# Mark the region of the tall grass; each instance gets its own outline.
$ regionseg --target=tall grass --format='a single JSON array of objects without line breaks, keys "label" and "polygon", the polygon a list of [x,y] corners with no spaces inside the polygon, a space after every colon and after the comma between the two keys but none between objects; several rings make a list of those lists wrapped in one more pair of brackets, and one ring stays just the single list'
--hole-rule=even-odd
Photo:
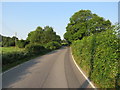
[{"label": "tall grass", "polygon": [[16,52],[20,52],[26,50],[24,48],[12,47],[0,47],[0,48],[3,54],[4,53],[9,53]]}]

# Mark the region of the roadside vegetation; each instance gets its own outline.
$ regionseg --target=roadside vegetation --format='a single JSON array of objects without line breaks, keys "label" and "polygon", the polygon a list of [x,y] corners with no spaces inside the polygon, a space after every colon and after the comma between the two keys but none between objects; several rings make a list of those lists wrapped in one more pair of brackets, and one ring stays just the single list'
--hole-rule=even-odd
[{"label": "roadside vegetation", "polygon": [[77,12],[70,18],[70,22],[66,28],[66,32],[64,35],[64,37],[71,46],[72,50],[72,53],[75,59],[78,64],[87,74],[90,80],[91,80],[98,86],[96,87],[105,88],[120,88],[120,74],[119,69],[118,69],[120,64],[119,61],[120,54],[119,51],[120,46],[119,42],[120,40],[119,33],[120,25],[118,24],[114,25],[113,26],[109,20],[105,20],[104,18],[92,13],[90,10],[81,10]]},{"label": "roadside vegetation", "polygon": [[2,49],[2,53],[5,53],[16,52],[24,51],[25,49],[24,48],[14,47],[0,47]]},{"label": "roadside vegetation", "polygon": [[44,27],[44,29],[40,28],[42,27],[37,27],[36,30],[33,31],[29,33],[27,39],[25,40],[20,40],[16,37],[11,37],[13,38],[9,37],[2,36],[1,35],[2,39],[0,42],[2,50],[1,55],[2,53],[2,70],[4,71],[12,67],[29,60],[37,56],[42,55],[56,49],[61,48],[61,40],[59,35],[56,35],[56,31],[55,33],[53,29],[54,28],[48,26]]},{"label": "roadside vegetation", "polygon": [[120,64],[120,42],[119,44],[120,38],[120,32],[119,34],[120,28],[120,24],[118,24],[112,25],[110,21],[111,20],[107,20],[102,17],[98,16],[97,14],[93,14],[90,10],[81,10],[72,15],[72,16],[66,28],[66,32],[64,35],[65,40],[61,40],[60,36],[55,33],[52,27],[47,26],[43,28],[39,26],[39,27],[36,28],[36,30],[30,32],[27,37],[26,40],[20,40],[16,37],[15,36],[11,37],[8,37],[0,35],[1,38],[2,36],[2,40],[0,37],[0,49],[2,49],[2,70],[4,71],[11,68],[12,67],[29,60],[37,56],[42,55],[51,51],[54,50],[61,48],[61,46],[65,46],[70,45],[72,49],[72,53],[78,65],[84,70],[91,81],[93,81],[98,88],[115,88],[119,89],[120,87],[120,70],[119,72]]}]

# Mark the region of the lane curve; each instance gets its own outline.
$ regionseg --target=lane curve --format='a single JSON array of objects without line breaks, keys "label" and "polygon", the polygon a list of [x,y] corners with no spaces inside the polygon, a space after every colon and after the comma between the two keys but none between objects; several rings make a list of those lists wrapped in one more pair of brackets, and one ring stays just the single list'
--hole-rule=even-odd
[{"label": "lane curve", "polygon": [[27,62],[22,64],[19,66],[15,68],[10,70],[2,75],[2,87],[5,88],[92,88],[90,84],[89,83],[79,71],[75,65],[75,63],[74,63],[71,55],[70,48],[66,47],[64,47],[58,50],[53,51],[47,54],[36,58]]}]

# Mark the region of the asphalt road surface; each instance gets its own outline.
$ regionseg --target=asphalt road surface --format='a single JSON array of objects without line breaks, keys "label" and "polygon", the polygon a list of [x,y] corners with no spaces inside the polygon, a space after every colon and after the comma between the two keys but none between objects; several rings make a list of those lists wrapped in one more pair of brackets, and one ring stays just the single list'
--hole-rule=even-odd
[{"label": "asphalt road surface", "polygon": [[91,86],[81,73],[79,71],[72,59],[71,52],[70,53],[70,48],[64,47],[58,50],[53,51],[47,54],[36,58],[18,66],[15,68],[5,73],[3,73],[2,86],[4,88],[92,88]]}]

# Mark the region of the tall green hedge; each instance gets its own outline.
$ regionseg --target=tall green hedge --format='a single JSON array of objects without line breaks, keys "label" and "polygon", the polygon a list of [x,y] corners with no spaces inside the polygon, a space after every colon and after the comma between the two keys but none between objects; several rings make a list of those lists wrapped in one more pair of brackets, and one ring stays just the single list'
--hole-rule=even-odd
[{"label": "tall green hedge", "polygon": [[88,37],[85,37],[81,40],[80,40],[73,42],[72,46],[72,51],[76,61],[80,66],[82,68],[86,71],[89,76],[89,78],[102,88],[110,88],[119,87],[120,85],[120,74],[118,70],[119,62],[119,53],[118,49],[120,48],[118,44],[119,44],[118,41],[120,40],[115,34],[112,30],[108,30],[97,34],[92,35]]},{"label": "tall green hedge", "polygon": [[47,49],[52,50],[58,49],[62,46],[61,45],[59,42],[53,41],[48,43],[45,45],[46,50]]},{"label": "tall green hedge", "polygon": [[[6,65],[19,61],[27,57],[28,57],[28,53],[27,53],[24,51],[15,51],[17,52],[6,53],[2,54],[2,64],[3,66]],[[29,56],[30,56],[30,55],[29,54]]]},{"label": "tall green hedge", "polygon": [[36,43],[33,43],[29,44],[25,46],[25,50],[30,53],[36,54],[45,53],[43,52],[47,50],[44,48],[45,47],[41,45]]}]

